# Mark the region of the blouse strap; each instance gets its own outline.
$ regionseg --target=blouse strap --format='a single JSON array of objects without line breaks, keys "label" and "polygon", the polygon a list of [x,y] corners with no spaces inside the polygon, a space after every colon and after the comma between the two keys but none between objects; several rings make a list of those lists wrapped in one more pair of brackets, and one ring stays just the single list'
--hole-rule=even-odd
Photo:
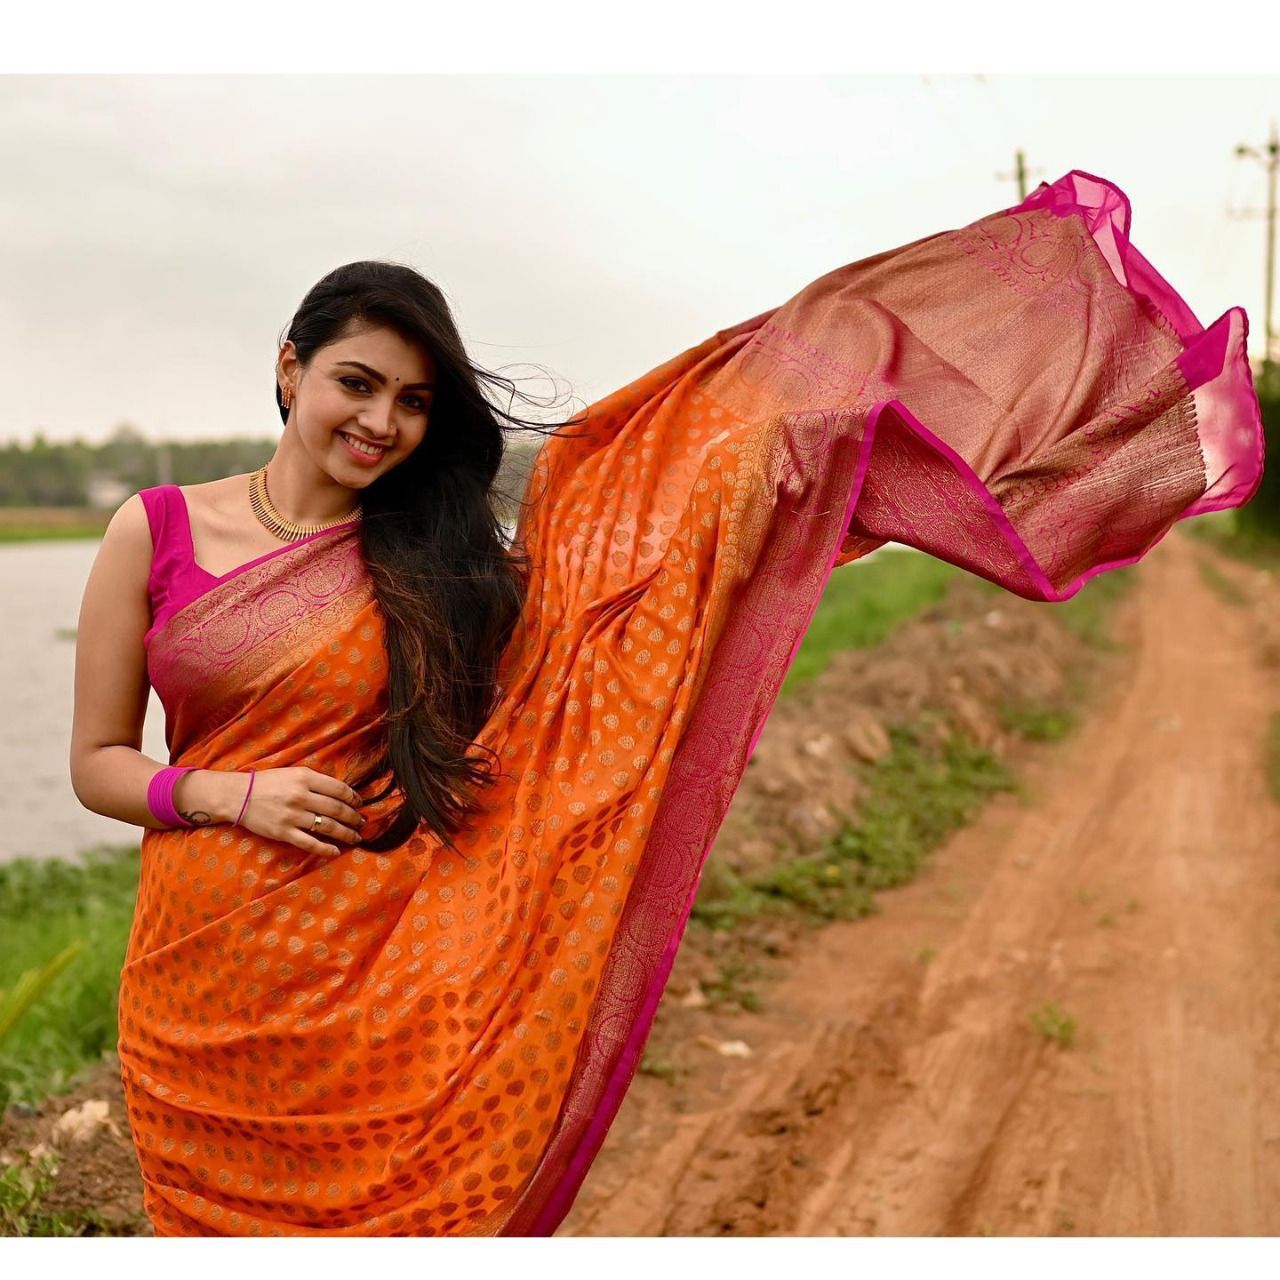
[{"label": "blouse strap", "polygon": [[194,547],[188,506],[181,488],[176,484],[161,485],[170,524],[170,537],[175,555],[179,557],[185,568],[194,567]]},{"label": "blouse strap", "polygon": [[148,515],[153,541],[153,578],[159,573],[168,578],[174,575],[185,576],[194,564],[194,550],[188,511],[184,495],[177,484],[166,484],[139,491]]}]

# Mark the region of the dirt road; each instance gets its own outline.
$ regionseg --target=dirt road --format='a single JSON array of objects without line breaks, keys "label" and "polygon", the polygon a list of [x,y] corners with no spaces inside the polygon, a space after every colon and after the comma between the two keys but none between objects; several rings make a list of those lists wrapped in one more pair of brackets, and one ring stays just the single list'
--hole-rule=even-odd
[{"label": "dirt road", "polygon": [[[1041,746],[1024,769],[1032,803],[1002,795],[940,851],[920,880],[883,897],[881,915],[808,934],[767,994],[764,1014],[724,1013],[719,1034],[748,1043],[749,1059],[703,1051],[698,1068],[676,1083],[639,1076],[561,1234],[609,1235],[1280,1234],[1280,805],[1267,791],[1263,747],[1269,713],[1280,704],[1280,676],[1263,655],[1255,609],[1224,602],[1196,568],[1206,549],[1177,533],[1150,553],[1124,623],[1129,651],[1103,705],[1066,741]],[[1251,571],[1222,562],[1220,570],[1258,590]]]}]

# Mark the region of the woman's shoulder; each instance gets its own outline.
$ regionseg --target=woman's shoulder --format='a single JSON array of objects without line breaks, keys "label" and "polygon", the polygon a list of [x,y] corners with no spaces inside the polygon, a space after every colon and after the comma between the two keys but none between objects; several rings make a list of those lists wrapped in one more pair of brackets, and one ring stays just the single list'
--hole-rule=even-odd
[{"label": "woman's shoulder", "polygon": [[247,526],[244,517],[247,507],[251,473],[246,471],[243,475],[222,476],[217,480],[206,480],[204,484],[190,484],[178,485],[187,508],[188,522],[194,518],[197,525],[226,534]]},{"label": "woman's shoulder", "polygon": [[135,506],[144,499],[152,503],[163,502],[167,494],[179,493],[189,509],[195,507],[202,510],[223,511],[236,507],[237,500],[242,501],[249,491],[252,473],[243,473],[206,482],[180,485],[176,484],[158,485],[138,491],[131,499]]},{"label": "woman's shoulder", "polygon": [[251,473],[244,473],[195,484],[178,486],[186,502],[189,512],[193,510],[219,517],[234,516],[240,513],[249,492]]}]

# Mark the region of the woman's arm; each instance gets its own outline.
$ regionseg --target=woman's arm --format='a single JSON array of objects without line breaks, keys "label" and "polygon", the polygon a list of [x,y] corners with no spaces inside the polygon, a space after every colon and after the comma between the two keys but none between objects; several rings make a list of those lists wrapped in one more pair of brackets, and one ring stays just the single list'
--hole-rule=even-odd
[{"label": "woman's arm", "polygon": [[[70,751],[71,780],[76,797],[87,809],[140,827],[167,829],[147,808],[147,788],[152,777],[164,766],[140,752],[149,689],[143,638],[151,622],[147,585],[152,555],[151,535],[143,501],[136,494],[122,504],[110,521],[86,585],[77,627],[73,724]],[[174,791],[176,809],[195,824],[235,821],[248,781],[244,775],[200,769],[181,776]]]}]

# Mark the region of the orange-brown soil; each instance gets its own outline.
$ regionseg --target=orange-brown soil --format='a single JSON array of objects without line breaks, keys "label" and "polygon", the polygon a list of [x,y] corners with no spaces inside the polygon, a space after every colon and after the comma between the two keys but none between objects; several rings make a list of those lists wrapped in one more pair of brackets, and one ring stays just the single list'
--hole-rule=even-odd
[{"label": "orange-brown soil", "polygon": [[[1035,744],[1018,762],[1033,802],[1002,795],[940,849],[917,881],[882,897],[880,914],[788,939],[760,1013],[682,1007],[680,974],[674,975],[648,1053],[676,1069],[676,1080],[639,1075],[562,1231],[586,1235],[1273,1234],[1280,1230],[1280,805],[1267,788],[1264,745],[1269,717],[1280,705],[1280,622],[1274,578],[1223,560],[1178,532],[1152,551],[1117,621],[1125,643],[1087,720],[1063,742]],[[1196,562],[1207,557],[1248,595],[1248,604],[1228,604],[1203,579]],[[1077,1024],[1070,1046],[1032,1025],[1047,1004]],[[751,1057],[720,1056],[715,1045],[743,1040]]]}]

